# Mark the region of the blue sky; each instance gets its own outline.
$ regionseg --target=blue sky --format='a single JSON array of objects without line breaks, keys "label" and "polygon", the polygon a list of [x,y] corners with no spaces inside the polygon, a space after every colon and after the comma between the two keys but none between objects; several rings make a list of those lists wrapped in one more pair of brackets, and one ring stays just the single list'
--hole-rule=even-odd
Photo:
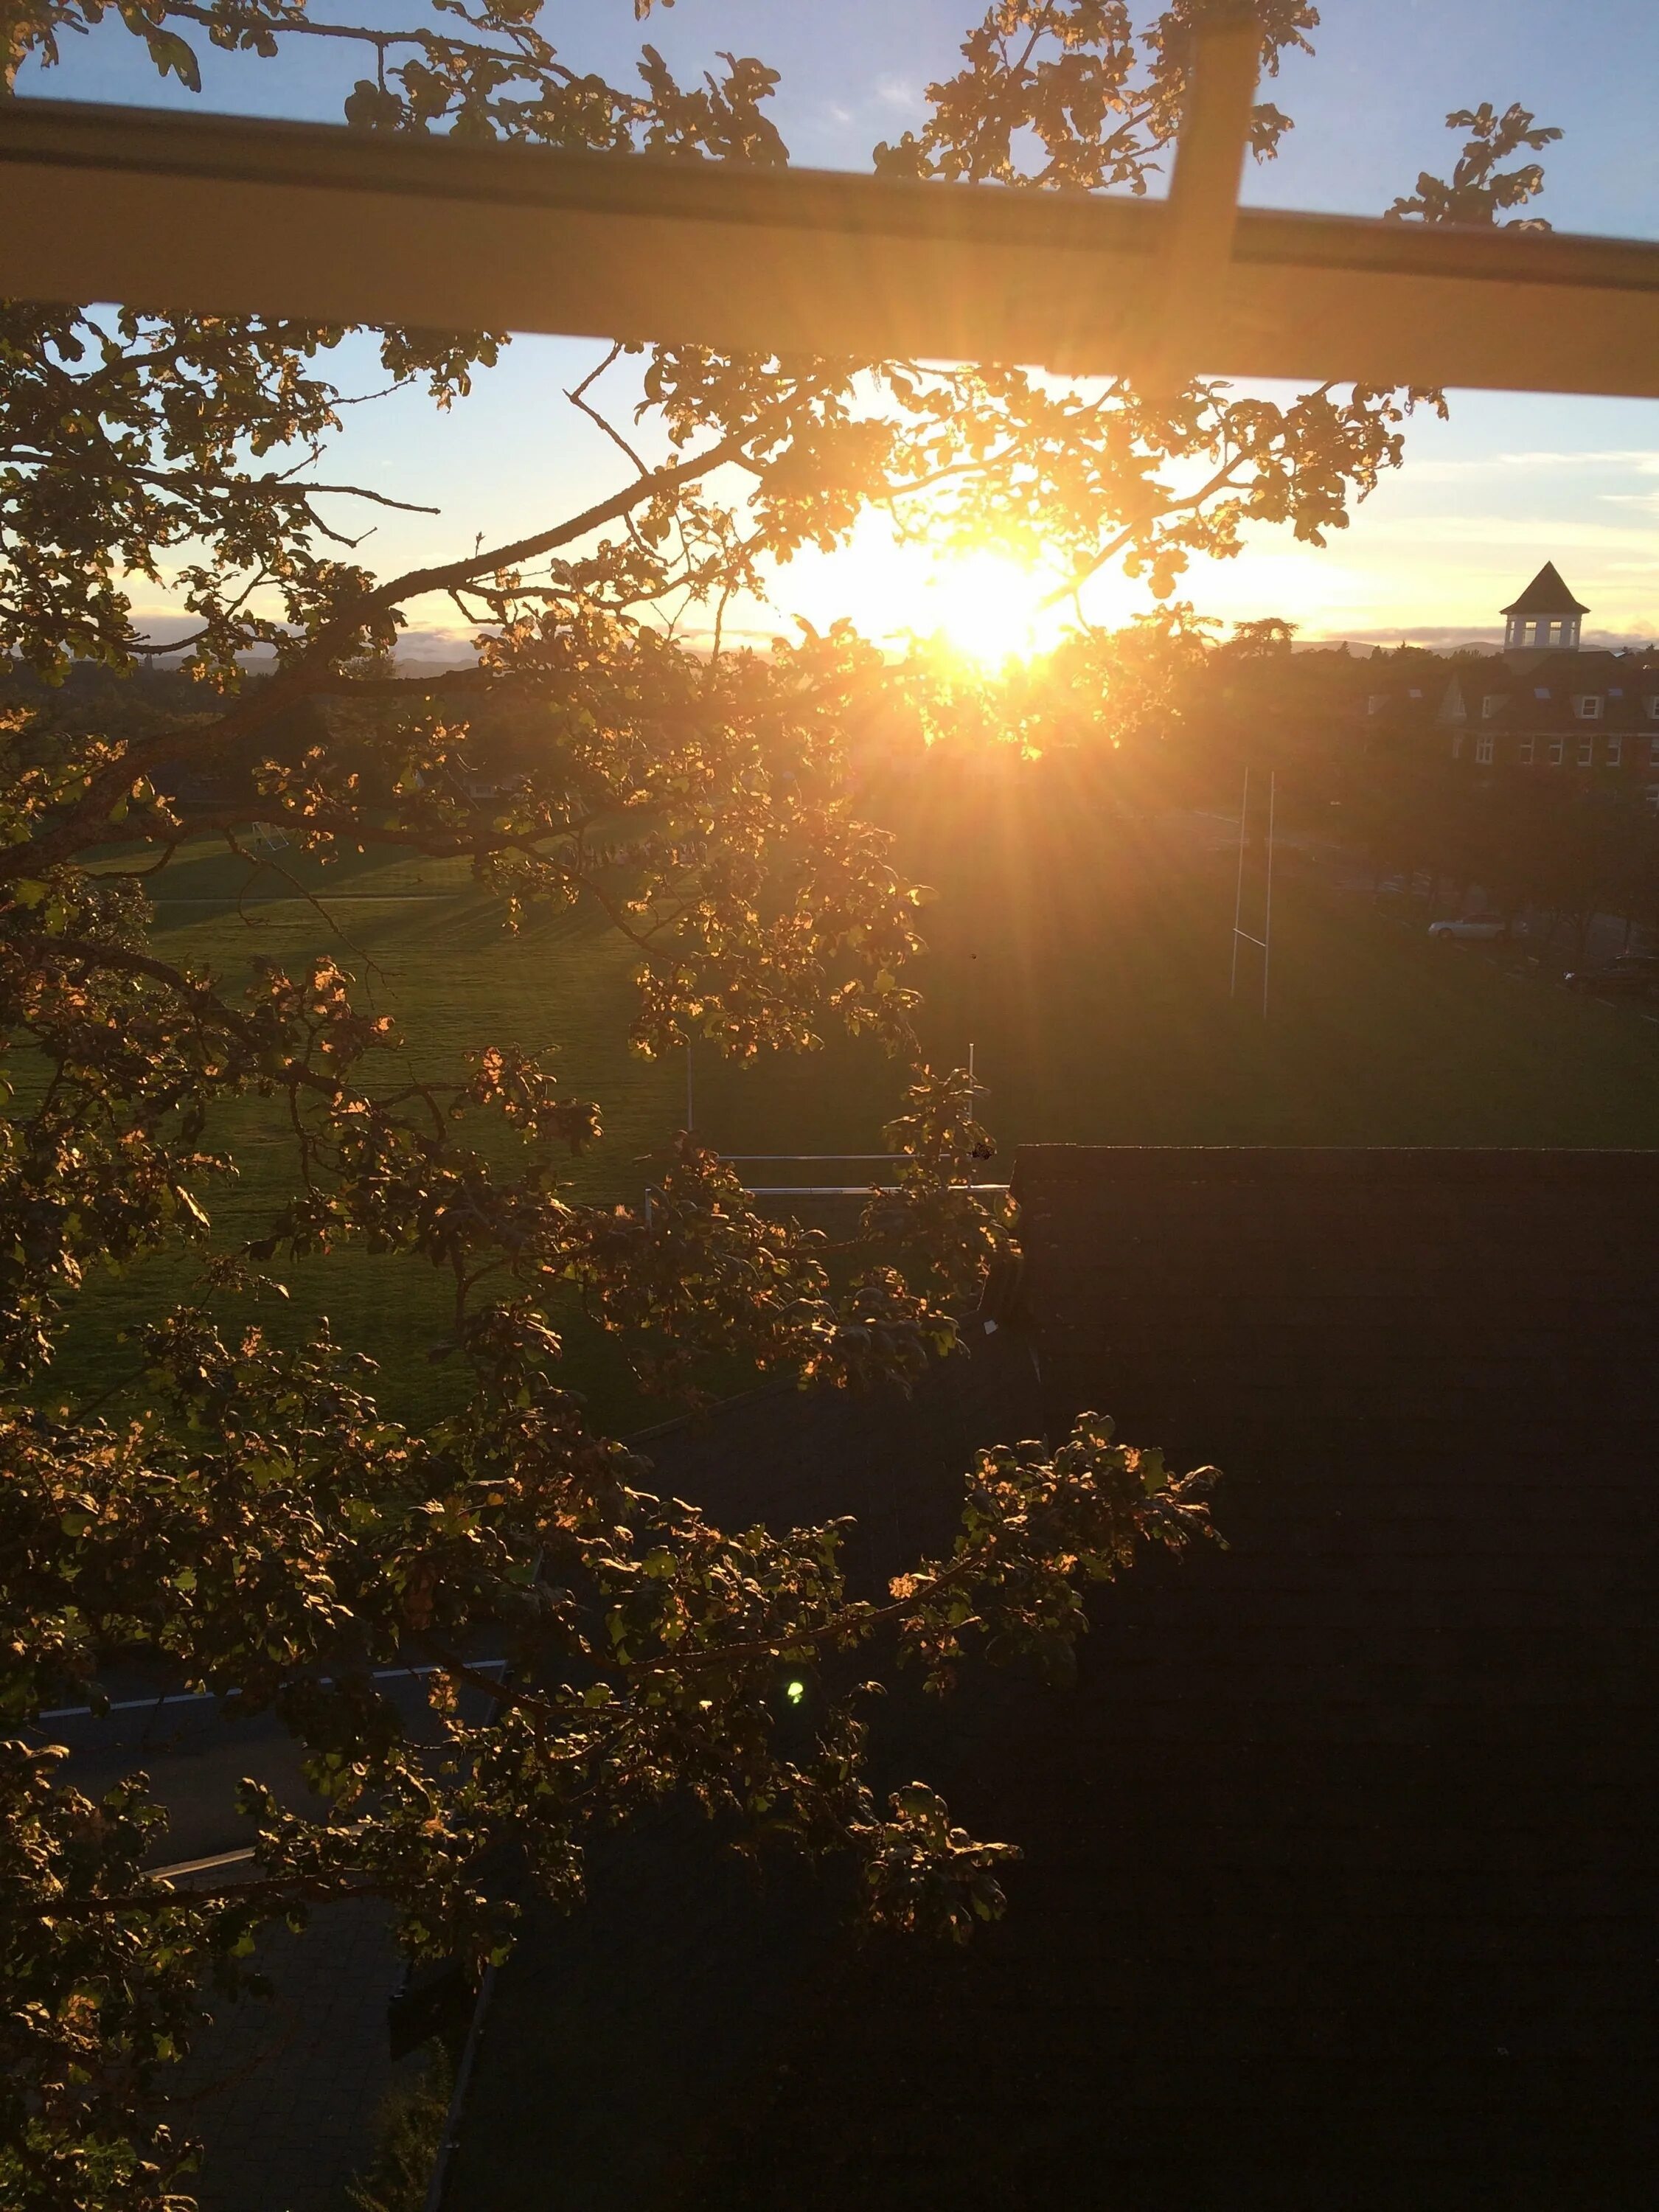
[{"label": "blue sky", "polygon": [[[1263,536],[1240,561],[1192,573],[1188,595],[1227,617],[1283,612],[1314,635],[1478,630],[1548,556],[1593,609],[1587,629],[1621,635],[1659,635],[1659,404],[1463,393],[1448,426],[1422,421],[1409,434],[1407,461],[1322,553]],[[1425,166],[1443,173],[1455,149],[1442,119],[1452,106],[1518,100],[1567,134],[1548,154],[1546,211],[1559,228],[1659,238],[1659,139],[1651,119],[1659,71],[1659,0],[1325,0],[1316,58],[1291,60],[1271,95],[1297,122],[1278,161],[1250,170],[1244,197],[1259,204],[1376,214]],[[532,527],[610,486],[611,455],[560,397],[593,356],[588,345],[520,338],[471,402],[445,420],[412,396],[356,414],[340,461],[377,488],[438,501],[442,518],[387,522],[363,550],[377,568]],[[761,55],[783,72],[775,112],[797,162],[865,167],[872,144],[919,118],[927,80],[948,72],[975,0],[684,0],[644,27],[678,71],[689,75],[720,47]],[[355,52],[331,42],[298,43],[275,65],[204,53],[201,100],[155,78],[135,41],[108,26],[73,47],[58,72],[29,72],[24,93],[337,120]],[[927,577],[867,535],[851,555],[800,562],[778,580],[778,609],[926,620]],[[629,0],[550,0],[543,21],[574,64],[626,72],[640,37]],[[399,9],[336,9],[324,3],[318,15],[391,24]],[[1133,605],[1133,594],[1108,592],[1102,612]]]}]

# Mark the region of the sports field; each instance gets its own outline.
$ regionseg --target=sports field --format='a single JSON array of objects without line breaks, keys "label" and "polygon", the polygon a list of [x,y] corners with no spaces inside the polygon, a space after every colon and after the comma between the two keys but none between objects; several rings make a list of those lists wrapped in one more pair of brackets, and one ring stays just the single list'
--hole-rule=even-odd
[{"label": "sports field", "polygon": [[[930,1050],[960,1061],[973,1041],[989,1121],[1007,1148],[1021,1142],[1650,1146],[1659,1144],[1659,1027],[1463,951],[1440,947],[1375,911],[1364,896],[1338,890],[1293,847],[1280,847],[1276,873],[1269,1018],[1261,1019],[1258,957],[1245,949],[1237,1001],[1229,997],[1237,846],[1226,823],[1184,816],[1127,817],[1109,812],[1042,769],[951,786],[942,777],[875,805],[902,824],[906,865],[941,894],[922,917],[931,951],[915,969]],[[700,1112],[728,1149],[766,1151],[786,1127],[802,1148],[870,1141],[889,1085],[878,1053],[845,1054],[750,1079],[711,1074],[699,1085]]]},{"label": "sports field", "polygon": [[[939,771],[871,800],[900,830],[902,860],[941,894],[923,916],[931,950],[915,974],[927,999],[923,1031],[937,1058],[961,1061],[971,1040],[1004,1158],[1021,1142],[1659,1146],[1659,1027],[1464,953],[1436,950],[1282,853],[1275,898],[1273,994],[1265,1023],[1248,967],[1239,1000],[1228,998],[1235,857],[1224,824],[1114,814],[1039,769],[952,777]],[[249,886],[242,864],[204,843],[167,872],[156,949],[169,960],[211,963],[229,979],[254,956],[295,965],[328,948],[402,1026],[421,1072],[436,1075],[485,1042],[549,1049],[571,1092],[601,1101],[605,1140],[571,1172],[581,1196],[633,1197],[685,1114],[685,1066],[642,1061],[626,1045],[633,954],[589,911],[504,933],[495,908],[470,886],[464,865],[375,854],[324,872],[287,851],[277,857],[322,908],[272,872]],[[875,1151],[900,1075],[877,1048],[842,1043],[805,1059],[735,1070],[700,1049],[693,1069],[698,1133],[729,1152]],[[270,1311],[275,1327],[327,1308],[342,1338],[381,1362],[390,1397],[415,1413],[447,1395],[449,1375],[424,1358],[444,1325],[447,1285],[421,1262],[353,1255],[290,1270],[291,1306]],[[281,1198],[292,1161],[276,1110],[252,1102],[228,1121],[243,1177],[210,1204],[224,1241],[254,1233]],[[191,1271],[171,1261],[98,1287],[76,1333],[75,1364],[131,1361],[117,1332],[187,1288]],[[613,1358],[572,1339],[572,1373],[620,1418],[636,1412]],[[759,1182],[850,1180],[866,1170],[755,1168]]]}]

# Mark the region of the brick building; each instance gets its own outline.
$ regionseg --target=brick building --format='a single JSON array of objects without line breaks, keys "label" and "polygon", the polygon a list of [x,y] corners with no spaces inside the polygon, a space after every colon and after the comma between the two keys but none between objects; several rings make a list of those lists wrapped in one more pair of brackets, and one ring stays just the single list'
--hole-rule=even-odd
[{"label": "brick building", "polygon": [[1480,768],[1510,768],[1571,775],[1578,786],[1587,780],[1616,781],[1659,811],[1659,653],[1651,648],[1587,652],[1579,644],[1584,608],[1571,593],[1552,563],[1547,563],[1520,598],[1506,609],[1506,645],[1503,653],[1454,668],[1434,715],[1453,757]]}]

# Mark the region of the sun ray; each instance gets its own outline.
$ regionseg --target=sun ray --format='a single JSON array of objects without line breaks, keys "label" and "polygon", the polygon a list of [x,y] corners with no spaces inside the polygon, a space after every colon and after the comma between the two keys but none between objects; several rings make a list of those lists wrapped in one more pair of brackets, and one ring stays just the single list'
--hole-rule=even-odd
[{"label": "sun ray", "polygon": [[936,562],[924,593],[923,629],[945,638],[957,652],[991,666],[1025,657],[1052,641],[1055,617],[1043,605],[1051,586],[1040,570],[1012,556],[987,550],[942,558]]}]

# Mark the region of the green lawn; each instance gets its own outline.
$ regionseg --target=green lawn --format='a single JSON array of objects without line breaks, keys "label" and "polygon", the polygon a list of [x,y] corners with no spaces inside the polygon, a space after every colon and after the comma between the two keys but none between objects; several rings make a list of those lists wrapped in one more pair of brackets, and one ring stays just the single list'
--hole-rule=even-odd
[{"label": "green lawn", "polygon": [[[633,954],[589,913],[542,920],[515,937],[502,931],[499,908],[471,886],[465,865],[374,854],[325,871],[285,851],[280,864],[320,900],[324,914],[272,872],[247,889],[243,865],[206,843],[185,851],[157,903],[156,952],[176,963],[211,963],[231,988],[258,957],[295,969],[326,950],[357,976],[374,1010],[392,1015],[409,1041],[411,1065],[424,1076],[463,1073],[465,1051],[490,1041],[548,1051],[571,1093],[602,1100],[605,1140],[591,1157],[570,1164],[572,1190],[585,1197],[633,1195],[649,1174],[640,1156],[660,1150],[684,1118],[684,1068],[649,1063],[626,1048]],[[350,1254],[284,1269],[292,1304],[264,1309],[274,1331],[326,1310],[340,1339],[380,1362],[399,1406],[416,1413],[442,1403],[453,1386],[450,1370],[428,1366],[424,1352],[446,1326],[448,1281],[420,1262]],[[283,1115],[267,1102],[251,1102],[226,1115],[208,1139],[236,1152],[240,1181],[206,1199],[222,1242],[256,1233],[285,1195],[295,1162]],[[118,1331],[188,1289],[194,1269],[171,1259],[101,1284],[84,1303],[69,1358],[73,1367],[119,1372]],[[583,1378],[614,1389],[614,1364],[586,1352]]]},{"label": "green lawn", "polygon": [[[1005,1160],[1018,1142],[1659,1145],[1659,1026],[1502,970],[1480,955],[1438,949],[1287,862],[1277,885],[1273,1006],[1264,1024],[1250,995],[1227,996],[1234,861],[1224,830],[1107,816],[1041,768],[1014,775],[928,778],[873,802],[900,829],[903,863],[940,890],[924,918],[932,949],[918,969],[929,1049],[960,1061],[971,1039]],[[332,924],[273,875],[235,902],[242,867],[204,845],[169,871],[156,935],[165,957],[234,965],[258,955],[296,964],[330,947],[404,1029],[422,1070],[434,1073],[483,1041],[549,1048],[571,1091],[601,1100],[606,1139],[571,1175],[582,1196],[631,1197],[684,1115],[684,1066],[641,1061],[625,1047],[633,956],[587,912],[539,923],[511,938],[459,865],[376,855],[326,872],[282,856],[322,897]],[[696,1070],[698,1132],[732,1152],[872,1151],[896,1095],[898,1073],[876,1048],[841,1044],[807,1059],[737,1070],[700,1050]],[[415,1413],[439,1403],[451,1385],[423,1357],[444,1324],[445,1285],[421,1264],[352,1255],[290,1271],[295,1317],[328,1309],[342,1338],[381,1361],[391,1395]],[[180,1291],[188,1273],[172,1261],[101,1285],[84,1303],[70,1364],[101,1375],[125,1358],[116,1332]],[[237,1109],[233,1125],[243,1179],[213,1206],[222,1234],[249,1233],[278,1200],[290,1163],[276,1115],[258,1105]],[[636,1412],[613,1357],[573,1343],[573,1371],[619,1419]],[[754,1170],[754,1180],[816,1181],[825,1171]]]},{"label": "green lawn", "polygon": [[[1224,826],[1170,817],[1112,822],[1042,770],[884,803],[902,823],[905,863],[942,894],[922,917],[932,950],[917,968],[930,1050],[959,1061],[975,1042],[988,1118],[1006,1150],[1021,1142],[1648,1146],[1659,1145],[1659,1027],[1528,976],[1510,976],[1479,953],[1431,945],[1281,851],[1275,897],[1270,1018],[1260,1018],[1259,972],[1242,963],[1239,1000],[1228,997],[1237,851]],[[892,1085],[878,1053],[842,1053],[785,1073],[706,1074],[698,1091],[710,1135],[733,1150],[769,1150],[785,1127],[803,1148],[869,1142]]]}]

